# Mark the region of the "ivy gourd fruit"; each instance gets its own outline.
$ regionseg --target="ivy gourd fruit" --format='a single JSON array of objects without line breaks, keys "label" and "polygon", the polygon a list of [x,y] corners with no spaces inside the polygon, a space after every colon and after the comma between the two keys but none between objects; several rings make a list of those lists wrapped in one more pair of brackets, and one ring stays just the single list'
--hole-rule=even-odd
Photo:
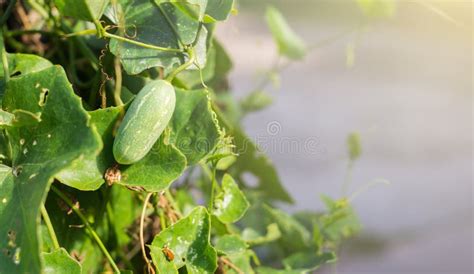
[{"label": "ivy gourd fruit", "polygon": [[173,86],[168,82],[164,80],[156,80],[149,83],[142,88],[130,106],[126,113],[122,122],[119,127],[113,146],[113,154],[115,159],[119,164],[128,165],[134,164],[144,158],[161,135],[171,119],[175,108],[176,100],[176,96]]}]

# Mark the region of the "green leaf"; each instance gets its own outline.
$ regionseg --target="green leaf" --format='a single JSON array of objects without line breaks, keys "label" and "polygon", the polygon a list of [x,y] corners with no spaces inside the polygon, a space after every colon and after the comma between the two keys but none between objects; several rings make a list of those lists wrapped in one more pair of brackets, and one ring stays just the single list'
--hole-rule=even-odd
[{"label": "green leaf", "polygon": [[101,17],[104,12],[109,0],[54,0],[55,4],[59,11],[63,16],[70,16],[77,19],[89,21],[93,21],[97,20]]},{"label": "green leaf", "polygon": [[0,127],[4,127],[8,126],[13,127],[30,126],[35,125],[41,121],[40,114],[35,114],[28,111],[23,110],[19,109],[13,111],[12,113],[6,112],[0,109]]},{"label": "green leaf", "polygon": [[350,160],[353,161],[357,160],[360,157],[362,149],[361,147],[360,140],[360,135],[357,133],[356,132],[349,134],[349,136],[347,138],[347,146]]},{"label": "green leaf", "polygon": [[82,274],[82,269],[80,264],[70,256],[64,248],[48,253],[43,253],[44,267],[44,274],[59,274],[63,273],[74,274]]},{"label": "green leaf", "polygon": [[282,236],[280,240],[283,247],[290,252],[308,248],[311,241],[311,234],[303,225],[296,221],[293,217],[282,211],[265,205],[264,208],[270,215],[272,219],[272,222],[276,223],[278,226]]},{"label": "green leaf", "polygon": [[172,144],[168,144],[163,135],[155,144],[145,158],[130,166],[122,166],[122,179],[118,184],[133,188],[142,188],[149,192],[159,192],[165,189],[184,172],[186,165],[186,157]]},{"label": "green leaf", "polygon": [[244,112],[254,112],[259,111],[267,107],[272,104],[273,100],[273,99],[269,94],[264,91],[263,91],[258,90],[251,93],[247,96],[240,102],[241,108],[242,108]]},{"label": "green leaf", "polygon": [[312,272],[320,268],[323,264],[332,263],[336,261],[336,255],[333,253],[324,253],[320,255],[315,254],[310,252],[300,252],[294,254],[287,258],[283,260],[283,264],[286,269],[292,269],[305,271]]},{"label": "green leaf", "polygon": [[353,209],[345,198],[337,201],[323,195],[321,198],[328,208],[328,212],[320,217],[319,223],[321,231],[324,235],[324,237],[331,241],[336,245],[343,239],[352,236],[360,231],[361,227],[360,223]]},{"label": "green leaf", "polygon": [[[206,10],[206,6],[208,5],[208,0],[154,0],[156,4],[168,3],[166,2],[172,3],[181,9],[185,10],[186,12],[190,13],[191,16],[195,16],[197,21],[202,21],[204,17],[204,14]],[[210,0],[211,3],[215,0]]]},{"label": "green leaf", "polygon": [[293,31],[281,13],[275,8],[271,6],[267,8],[265,16],[267,24],[269,27],[275,41],[277,45],[280,54],[287,57],[291,59],[301,59],[305,56],[306,52],[306,48],[305,44],[301,38]]},{"label": "green leaf", "polygon": [[392,17],[395,13],[396,11],[397,5],[396,1],[392,0],[356,0],[357,3],[359,7],[363,12],[366,16],[374,18],[388,17]]},{"label": "green leaf", "polygon": [[[198,22],[189,17],[189,15],[171,3],[164,3],[160,5],[165,13],[160,10],[156,4],[148,0],[121,0],[122,8],[124,12],[124,25],[125,31],[133,40],[152,45],[161,47],[178,49],[180,40],[186,44],[194,43],[200,26]],[[124,68],[128,74],[137,74],[151,67],[162,67],[167,71],[180,64],[185,61],[182,54],[177,53],[146,48],[126,42],[111,39],[110,44],[110,49],[112,53],[120,58]],[[168,19],[173,20],[170,24]],[[176,28],[179,23],[180,27]]]},{"label": "green leaf", "polygon": [[210,0],[207,4],[206,11],[206,15],[204,21],[207,23],[212,23],[218,21],[223,21],[227,19],[229,15],[232,10],[234,4],[234,0]]},{"label": "green leaf", "polygon": [[7,167],[3,168],[3,180],[0,186],[0,197],[6,201],[0,204],[0,235],[15,235],[9,239],[4,236],[0,237],[0,249],[4,251],[0,253],[0,273],[11,273],[26,272],[37,273],[41,272],[40,249],[38,238],[39,232],[39,208],[50,183],[55,175],[70,164],[74,160],[91,153],[97,152],[100,148],[99,137],[89,125],[89,117],[82,107],[80,99],[75,95],[62,68],[56,66],[39,71],[11,78],[7,85],[3,101],[3,109],[9,112],[20,109],[35,113],[41,112],[41,122],[32,127],[11,128],[7,130],[12,150],[12,160],[13,168],[9,171]]},{"label": "green leaf", "polygon": [[217,240],[215,247],[218,252],[228,255],[238,253],[244,252],[249,247],[246,243],[240,236],[236,235],[224,235]]},{"label": "green leaf", "polygon": [[89,154],[73,162],[71,166],[58,174],[56,178],[62,183],[80,190],[87,191],[98,189],[104,182],[104,174],[106,170],[114,165],[115,161],[112,153],[113,139],[113,133],[120,118],[122,113],[125,111],[123,106],[121,107],[112,107],[96,110],[89,113],[91,117],[91,122],[95,127],[102,140],[103,146],[102,150],[99,155]]},{"label": "green leaf", "polygon": [[274,166],[270,159],[260,151],[254,143],[244,134],[242,130],[237,127],[230,131],[230,135],[234,137],[234,143],[236,147],[236,151],[239,155],[236,162],[233,166],[237,174],[243,174],[248,172],[254,175],[258,180],[258,185],[255,189],[260,191],[265,198],[272,200],[278,200],[290,203],[294,202],[293,201],[288,192],[284,189]]},{"label": "green leaf", "polygon": [[222,190],[217,196],[214,202],[215,209],[212,213],[222,222],[228,224],[233,223],[241,219],[249,207],[249,203],[244,195],[234,180],[229,174],[225,174],[222,180]]},{"label": "green leaf", "polygon": [[[195,5],[180,1],[180,3],[164,3],[157,5],[167,19],[169,26],[172,22],[173,26],[172,27],[177,35],[180,42],[186,45],[194,43],[196,39],[199,29],[199,18],[194,17],[192,13],[188,12]],[[199,5],[196,6],[199,7]]]},{"label": "green leaf", "polygon": [[[178,273],[177,269],[185,266],[188,273],[192,274],[197,273],[214,273],[217,267],[217,254],[214,248],[210,244],[210,217],[207,211],[204,207],[197,207],[186,217],[180,220],[176,223],[162,231],[155,237],[150,247],[151,251],[151,255],[154,263],[159,269],[161,273]],[[174,260],[169,261],[163,252],[165,246],[174,253]]]},{"label": "green leaf", "polygon": [[253,246],[255,245],[259,245],[271,242],[278,240],[281,236],[281,233],[279,228],[277,224],[273,223],[267,226],[267,232],[264,236],[257,231],[253,229],[248,227],[243,230],[242,234],[242,238],[251,245]]},{"label": "green leaf", "polygon": [[206,90],[188,90],[176,89],[176,107],[170,125],[172,129],[170,140],[186,157],[189,165],[192,165],[198,162],[214,149],[218,142],[219,138],[218,128],[214,122],[212,110],[209,107],[208,98],[208,94]]}]

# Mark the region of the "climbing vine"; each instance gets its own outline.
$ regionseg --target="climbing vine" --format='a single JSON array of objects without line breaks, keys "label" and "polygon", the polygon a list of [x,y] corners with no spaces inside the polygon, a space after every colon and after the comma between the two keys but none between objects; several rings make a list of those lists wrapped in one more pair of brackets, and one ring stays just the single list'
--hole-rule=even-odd
[{"label": "climbing vine", "polygon": [[[320,211],[289,214],[277,208],[277,204],[295,202],[283,186],[272,163],[245,134],[240,124],[242,117],[251,112],[261,110],[272,102],[263,89],[281,66],[272,69],[257,89],[240,102],[232,98],[227,77],[232,67],[231,59],[215,35],[215,27],[237,12],[234,0],[2,0],[0,47],[1,59],[0,88],[0,273],[101,273],[105,271],[132,273],[309,273],[322,266],[336,262],[339,243],[359,231],[360,225],[347,197],[321,197],[326,207]],[[279,58],[292,62],[303,59],[311,48],[291,29],[279,9],[268,7],[265,17],[278,49]],[[351,166],[361,152],[357,135],[350,135],[349,144]],[[370,12],[371,1],[359,1]],[[256,179],[256,184],[249,183],[247,173]]]}]

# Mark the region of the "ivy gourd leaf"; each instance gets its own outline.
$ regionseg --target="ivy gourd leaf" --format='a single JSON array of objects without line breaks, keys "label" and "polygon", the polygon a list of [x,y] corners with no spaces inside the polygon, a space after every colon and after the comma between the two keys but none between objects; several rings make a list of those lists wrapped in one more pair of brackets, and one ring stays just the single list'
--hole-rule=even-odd
[{"label": "ivy gourd leaf", "polygon": [[199,18],[193,16],[192,12],[187,12],[192,9],[192,5],[182,1],[178,3],[164,3],[157,5],[158,8],[166,19],[168,23],[173,29],[177,37],[180,42],[186,45],[192,44],[196,39],[199,29]]},{"label": "ivy gourd leaf", "polygon": [[76,274],[82,274],[82,268],[80,264],[70,256],[64,248],[62,248],[49,253],[43,253],[44,266],[43,273],[48,274],[59,274],[63,273]]},{"label": "ivy gourd leaf", "polygon": [[[140,42],[156,46],[176,49],[180,48],[180,42],[187,44],[193,43],[196,39],[200,25],[198,21],[194,20],[186,13],[180,9],[173,3],[165,3],[158,5],[148,0],[120,0],[124,14],[124,32],[128,34],[129,38]],[[128,74],[137,74],[151,67],[163,67],[167,72],[175,66],[184,62],[183,54],[179,53],[146,48],[126,42],[111,39],[110,44],[110,49],[112,53],[121,59],[124,68]],[[176,25],[180,25],[178,30]]]},{"label": "ivy gourd leaf", "polygon": [[0,203],[0,249],[6,251],[0,253],[0,273],[22,273],[26,272],[41,273],[40,247],[38,239],[39,231],[39,208],[50,183],[55,175],[70,164],[74,160],[86,154],[97,153],[100,148],[99,138],[89,123],[89,116],[82,106],[80,100],[74,93],[63,69],[57,65],[40,71],[11,78],[7,83],[6,91],[2,102],[4,110],[11,112],[16,109],[22,109],[34,113],[41,112],[41,122],[32,127],[10,128],[7,131],[12,151],[12,170],[4,179],[0,187],[0,196],[6,202]]},{"label": "ivy gourd leaf", "polygon": [[101,17],[104,12],[109,0],[54,0],[55,4],[59,11],[63,16],[70,16],[80,20],[93,21],[97,20]]},{"label": "ivy gourd leaf", "polygon": [[206,10],[206,15],[204,21],[207,23],[212,23],[218,21],[223,21],[227,19],[232,9],[234,4],[234,0],[210,0],[207,5]]},{"label": "ivy gourd leaf", "polygon": [[242,238],[252,246],[257,245],[263,244],[271,242],[278,240],[281,236],[281,232],[276,223],[273,223],[267,226],[267,232],[264,236],[257,231],[251,228],[245,228],[242,233]]},{"label": "ivy gourd leaf", "polygon": [[323,253],[319,255],[309,252],[300,252],[294,254],[287,258],[283,259],[283,264],[287,270],[288,269],[303,270],[307,272],[312,272],[316,270],[324,264],[336,262],[336,255],[333,253]]},{"label": "ivy gourd leaf", "polygon": [[214,208],[213,214],[222,222],[228,224],[233,223],[241,219],[249,207],[249,203],[244,195],[234,180],[229,174],[225,174],[222,180],[222,190],[217,196],[214,202]]},{"label": "ivy gourd leaf", "polygon": [[149,192],[158,192],[168,188],[170,184],[180,176],[184,171],[186,167],[186,156],[172,144],[165,140],[164,133],[152,148],[150,152],[141,160],[134,164],[129,166],[121,166],[122,174],[122,179],[119,184],[132,188],[144,189]]},{"label": "ivy gourd leaf", "polygon": [[238,253],[244,252],[249,247],[246,243],[240,236],[236,235],[224,235],[217,240],[215,247],[218,252],[228,255]]},{"label": "ivy gourd leaf", "polygon": [[89,191],[98,189],[104,182],[104,174],[107,169],[114,165],[115,161],[112,153],[113,139],[113,133],[116,128],[117,122],[124,111],[124,106],[119,107],[111,107],[88,112],[91,117],[91,122],[95,127],[98,133],[102,138],[103,148],[99,155],[90,154],[74,161],[71,166],[59,173],[56,178],[62,183],[80,190]]},{"label": "ivy gourd leaf", "polygon": [[273,220],[272,221],[277,224],[281,232],[282,238],[281,236],[280,240],[285,249],[291,252],[308,248],[311,241],[311,235],[309,231],[301,224],[288,214],[278,209],[272,208],[264,204],[264,209],[269,213]]},{"label": "ivy gourd leaf", "polygon": [[301,59],[305,56],[306,52],[306,48],[305,44],[301,38],[293,31],[281,13],[275,8],[271,6],[267,8],[265,16],[268,25],[275,41],[277,45],[280,54],[287,57],[291,59]]},{"label": "ivy gourd leaf", "polygon": [[[154,0],[156,4],[160,4],[168,2],[172,3],[178,7],[185,10],[186,11],[192,15],[195,15],[198,21],[202,21],[203,20],[207,5],[208,5],[208,0]],[[209,2],[213,2],[215,0],[210,0]]]},{"label": "ivy gourd leaf", "polygon": [[233,166],[233,168],[237,174],[243,174],[248,172],[254,175],[258,180],[258,187],[255,189],[260,191],[265,198],[272,200],[277,200],[285,202],[292,203],[293,201],[291,197],[282,185],[276,170],[270,159],[260,151],[257,147],[245,134],[240,128],[235,128],[230,131],[230,133],[234,138],[234,143],[237,148],[236,151],[239,155],[236,162]]},{"label": "ivy gourd leaf", "polygon": [[[28,54],[14,53],[16,54],[7,54],[8,65],[9,71],[10,76],[14,77],[30,73],[39,71],[52,66],[53,64],[48,60],[40,57],[36,55]],[[0,104],[5,90],[5,86],[3,64],[2,60],[0,60],[1,67],[0,72]]]},{"label": "ivy gourd leaf", "polygon": [[170,125],[172,130],[170,140],[170,142],[175,144],[178,149],[186,156],[188,165],[192,165],[198,162],[205,157],[208,153],[212,151],[217,144],[219,139],[219,135],[217,127],[213,119],[212,111],[209,106],[208,98],[208,94],[206,90],[188,90],[176,89],[176,107]]},{"label": "ivy gourd leaf", "polygon": [[[178,273],[177,269],[185,266],[188,273],[192,274],[205,273],[214,273],[217,267],[217,255],[216,250],[210,245],[210,215],[204,207],[196,207],[189,215],[159,233],[154,239],[150,247],[152,259],[155,265],[160,269],[161,273]],[[174,255],[174,259],[170,260],[164,253],[163,248],[167,247]]]}]

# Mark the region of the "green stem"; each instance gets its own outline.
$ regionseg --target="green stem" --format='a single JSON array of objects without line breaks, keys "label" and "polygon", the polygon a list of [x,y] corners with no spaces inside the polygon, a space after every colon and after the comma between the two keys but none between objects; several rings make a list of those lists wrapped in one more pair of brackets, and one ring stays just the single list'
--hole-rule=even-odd
[{"label": "green stem", "polygon": [[120,61],[118,57],[115,57],[114,60],[115,76],[115,80],[114,97],[116,105],[119,106],[123,105],[123,102],[121,98],[122,82],[122,73]]},{"label": "green stem", "polygon": [[12,12],[13,8],[16,4],[17,0],[10,0],[10,2],[5,11],[0,20],[0,27],[3,26],[9,17],[11,12]]},{"label": "green stem", "polygon": [[178,74],[186,69],[194,63],[196,56],[195,58],[195,53],[193,48],[192,47],[187,50],[188,55],[188,59],[189,58],[187,62],[177,68],[177,69],[170,73],[166,79],[167,81],[171,82]]},{"label": "green stem", "polygon": [[114,261],[112,257],[104,245],[100,238],[90,224],[87,219],[78,208],[75,207],[71,200],[58,189],[53,186],[51,186],[51,190],[57,194],[78,216],[86,227],[101,250],[106,257],[112,267],[116,273],[120,273],[120,271],[118,267]]},{"label": "green stem", "polygon": [[181,53],[185,52],[183,50],[179,49],[162,47],[148,44],[133,40],[106,32],[102,34],[105,35],[103,36],[110,39],[112,38],[120,41],[125,42],[139,46],[145,48],[163,51],[168,52]]},{"label": "green stem", "polygon": [[54,249],[60,249],[60,246],[50,218],[44,204],[41,204],[41,209],[40,207],[42,217],[45,224],[48,230],[48,232],[52,241]]}]

